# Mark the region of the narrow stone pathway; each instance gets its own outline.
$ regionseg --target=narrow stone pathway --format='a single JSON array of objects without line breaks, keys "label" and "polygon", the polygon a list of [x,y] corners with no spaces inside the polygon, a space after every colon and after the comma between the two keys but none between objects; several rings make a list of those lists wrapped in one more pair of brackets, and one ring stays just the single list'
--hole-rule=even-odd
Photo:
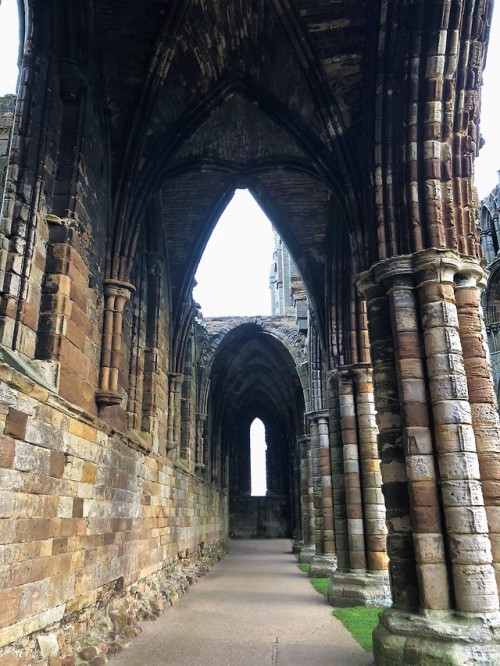
[{"label": "narrow stone pathway", "polygon": [[229,556],[198,582],[182,600],[165,612],[158,620],[142,623],[143,633],[133,641],[131,647],[110,662],[115,666],[367,666],[373,664],[373,655],[362,650],[339,621],[331,615],[332,608],[313,588],[305,575],[299,571],[289,540],[233,540]]}]

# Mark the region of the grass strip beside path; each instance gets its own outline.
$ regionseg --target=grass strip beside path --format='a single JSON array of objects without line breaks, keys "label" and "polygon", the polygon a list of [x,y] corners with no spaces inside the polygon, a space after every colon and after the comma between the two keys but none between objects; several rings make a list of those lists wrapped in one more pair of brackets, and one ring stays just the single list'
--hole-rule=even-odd
[{"label": "grass strip beside path", "polygon": [[378,623],[378,617],[383,608],[358,606],[357,607],[341,608],[332,611],[332,614],[340,620],[353,637],[361,646],[366,651],[372,651],[373,647],[372,640],[372,633],[375,627]]},{"label": "grass strip beside path", "polygon": [[[332,611],[332,615],[338,618],[355,639],[365,651],[372,651],[373,647],[372,640],[372,633],[375,627],[378,623],[378,617],[380,613],[385,608],[357,606],[358,607],[340,608]],[[309,579],[315,590],[324,596],[327,596],[330,578],[311,578]],[[300,563],[298,566],[301,571],[308,574],[311,566],[307,563]]]}]

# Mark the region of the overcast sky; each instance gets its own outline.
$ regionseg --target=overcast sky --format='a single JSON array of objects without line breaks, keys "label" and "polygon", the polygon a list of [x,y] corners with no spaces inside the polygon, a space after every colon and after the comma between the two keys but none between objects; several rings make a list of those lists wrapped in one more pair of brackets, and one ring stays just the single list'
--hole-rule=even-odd
[{"label": "overcast sky", "polygon": [[[198,284],[194,294],[205,316],[226,315],[270,315],[269,273],[272,259],[273,243],[270,223],[248,192],[239,190],[220,219],[208,244],[197,273]],[[500,168],[500,88],[498,84],[498,68],[500,64],[500,9],[496,10],[490,37],[490,42],[482,92],[481,130],[485,143],[476,162],[475,178],[480,198],[486,196],[498,182],[497,172]],[[0,0],[0,95],[15,92],[17,77],[17,0]]]}]

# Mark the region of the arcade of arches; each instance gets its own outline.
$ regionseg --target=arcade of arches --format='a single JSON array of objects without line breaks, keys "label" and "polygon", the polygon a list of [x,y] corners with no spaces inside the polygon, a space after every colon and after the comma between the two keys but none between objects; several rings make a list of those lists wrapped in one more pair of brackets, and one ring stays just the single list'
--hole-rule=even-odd
[{"label": "arcade of arches", "polygon": [[[478,208],[472,177],[479,144],[479,97],[492,9],[491,0],[145,0],[19,1],[23,36],[17,97],[2,99],[0,133],[1,234],[0,257],[0,664],[72,664],[99,657],[92,631],[104,627],[113,650],[135,631],[134,617],[156,615],[188,580],[223,552],[229,534],[295,537],[298,556],[331,575],[330,599],[333,604],[387,604],[374,634],[375,664],[500,664],[499,574],[500,560],[499,424],[479,302],[484,274],[477,224]],[[296,263],[307,292],[307,306],[295,282],[297,321],[287,310],[273,318],[204,321],[192,297],[194,274],[208,237],[237,187],[247,187],[267,213]],[[268,493],[252,499],[249,484],[249,426],[255,417],[265,422],[267,437]]]}]

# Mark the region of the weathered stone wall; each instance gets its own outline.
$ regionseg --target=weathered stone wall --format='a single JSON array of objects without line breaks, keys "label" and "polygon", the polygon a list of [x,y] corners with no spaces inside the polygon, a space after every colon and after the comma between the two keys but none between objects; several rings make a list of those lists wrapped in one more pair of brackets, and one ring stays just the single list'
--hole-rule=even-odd
[{"label": "weathered stone wall", "polygon": [[0,98],[0,209],[4,190],[5,172],[6,167],[10,136],[14,118],[15,96],[13,95],[7,95]]},{"label": "weathered stone wall", "polygon": [[276,497],[231,497],[229,505],[229,518],[230,534],[240,538],[291,538],[291,523],[289,498],[285,496]]},{"label": "weathered stone wall", "polygon": [[[0,578],[2,590],[0,609],[0,661],[3,653],[20,654],[28,649],[39,632],[47,633],[59,640],[58,655],[71,654],[76,634],[86,632],[96,620],[96,613],[119,596],[130,605],[130,595],[137,594],[137,581],[141,581],[143,592],[175,569],[176,563],[202,559],[223,542],[227,531],[227,504],[224,495],[162,457],[144,453],[139,440],[126,439],[97,418],[84,413],[6,364],[0,364],[0,430],[0,545]],[[19,663],[6,657],[1,665]]]}]

